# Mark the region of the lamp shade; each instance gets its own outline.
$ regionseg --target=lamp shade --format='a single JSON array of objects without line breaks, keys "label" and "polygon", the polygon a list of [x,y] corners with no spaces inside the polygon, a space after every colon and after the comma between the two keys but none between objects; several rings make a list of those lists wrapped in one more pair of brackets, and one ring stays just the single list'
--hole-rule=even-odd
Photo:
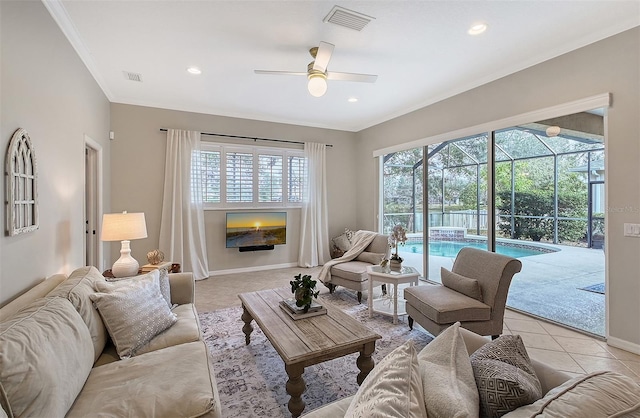
[{"label": "lamp shade", "polygon": [[129,213],[125,212],[121,213],[103,214],[101,241],[119,241],[139,239],[147,237],[147,231],[144,213]]}]

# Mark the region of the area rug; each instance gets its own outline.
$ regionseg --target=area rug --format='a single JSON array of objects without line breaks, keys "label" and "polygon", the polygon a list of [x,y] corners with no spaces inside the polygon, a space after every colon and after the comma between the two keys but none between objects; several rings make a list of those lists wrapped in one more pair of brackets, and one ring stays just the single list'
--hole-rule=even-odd
[{"label": "area rug", "polygon": [[578,289],[596,293],[605,294],[605,283],[600,283],[584,287]]},{"label": "area rug", "polygon": [[[291,417],[287,405],[289,399],[285,387],[287,378],[283,362],[255,322],[250,345],[245,345],[245,337],[242,331],[241,307],[234,307],[199,314],[205,340],[212,357],[222,408],[222,417]],[[357,353],[306,368],[303,376],[307,385],[303,398],[306,404],[305,412],[353,394],[357,391],[356,377],[359,371],[356,365]],[[434,338],[416,324],[412,331],[405,320],[394,326],[390,317],[375,314],[373,318],[369,318],[366,304],[358,304],[354,296],[346,292],[337,292],[332,295],[321,296],[321,300],[327,300],[384,337],[376,342],[376,351],[372,357],[377,364],[384,356],[407,340],[413,340],[418,351]]]}]

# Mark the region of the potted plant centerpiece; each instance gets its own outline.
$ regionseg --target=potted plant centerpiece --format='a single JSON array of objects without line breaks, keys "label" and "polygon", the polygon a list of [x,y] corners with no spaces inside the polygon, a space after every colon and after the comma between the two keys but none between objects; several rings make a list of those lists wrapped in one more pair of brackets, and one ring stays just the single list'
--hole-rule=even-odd
[{"label": "potted plant centerpiece", "polygon": [[407,240],[406,231],[401,224],[397,224],[393,229],[389,236],[388,241],[390,248],[395,250],[391,256],[390,261],[390,268],[393,270],[400,271],[403,258],[399,256],[398,252],[398,248],[400,245],[404,245]]},{"label": "potted plant centerpiece", "polygon": [[294,295],[295,302],[297,307],[303,308],[304,313],[307,313],[313,301],[313,298],[317,298],[319,291],[315,291],[316,280],[312,280],[311,275],[302,275],[301,273],[293,277],[296,279],[290,282],[292,292]]}]

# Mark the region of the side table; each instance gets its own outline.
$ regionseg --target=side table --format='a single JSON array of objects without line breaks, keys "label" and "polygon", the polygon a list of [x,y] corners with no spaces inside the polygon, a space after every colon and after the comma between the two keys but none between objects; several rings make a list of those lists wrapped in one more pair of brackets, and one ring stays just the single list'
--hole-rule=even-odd
[{"label": "side table", "polygon": [[[170,268],[168,269],[168,273],[180,273],[181,271],[181,264],[179,263],[172,263]],[[103,271],[102,275],[107,278],[116,278],[113,274],[111,269],[110,269]],[[137,275],[139,275],[147,273],[148,272],[143,272],[142,269],[139,269]]]},{"label": "side table", "polygon": [[[374,312],[379,313],[393,317],[393,324],[398,324],[398,315],[406,315],[405,303],[404,299],[398,300],[398,284],[408,283],[413,286],[418,286],[419,275],[418,271],[412,267],[402,267],[400,271],[388,270],[379,266],[375,265],[373,266],[368,266],[367,269],[369,276],[369,293],[368,302],[369,316],[372,317]],[[373,292],[374,282],[384,283],[393,285],[393,294],[390,301],[388,296],[374,300],[372,296]],[[390,302],[393,302],[393,311],[384,305]]]}]

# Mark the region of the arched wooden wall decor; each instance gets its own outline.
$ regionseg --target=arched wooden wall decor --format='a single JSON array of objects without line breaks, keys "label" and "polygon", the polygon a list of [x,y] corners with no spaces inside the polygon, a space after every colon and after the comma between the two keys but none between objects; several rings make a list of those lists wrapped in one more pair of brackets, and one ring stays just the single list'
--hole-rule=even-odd
[{"label": "arched wooden wall decor", "polygon": [[37,167],[35,153],[30,137],[25,129],[19,128],[13,135],[8,148],[5,165],[6,183],[6,222],[7,234],[12,236],[36,230],[39,226],[37,175]]}]

